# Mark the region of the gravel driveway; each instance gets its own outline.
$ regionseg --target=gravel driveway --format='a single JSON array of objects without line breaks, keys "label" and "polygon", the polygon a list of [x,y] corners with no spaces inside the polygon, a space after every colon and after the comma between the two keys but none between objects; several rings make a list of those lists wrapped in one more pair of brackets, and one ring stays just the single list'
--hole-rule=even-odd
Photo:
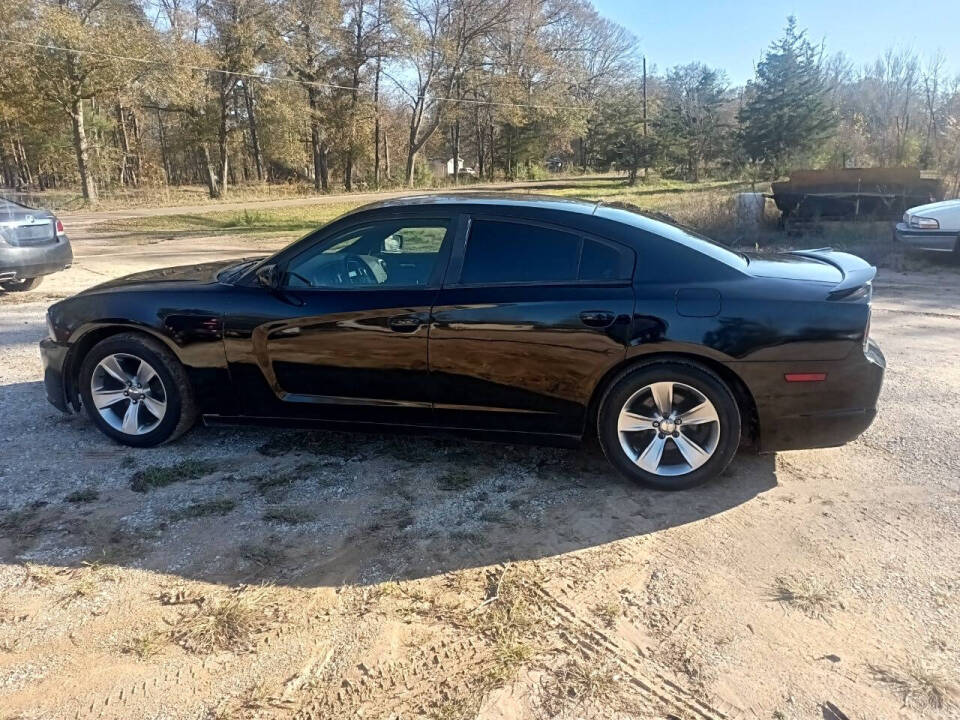
[{"label": "gravel driveway", "polygon": [[110,443],[83,418],[62,416],[45,402],[36,344],[45,332],[43,314],[51,300],[103,279],[147,267],[250,251],[219,238],[206,244],[193,238],[187,247],[167,243],[121,259],[79,243],[77,266],[26,295],[0,295],[0,706],[4,718],[404,717],[481,718],[821,718],[958,717],[960,665],[960,275],[947,266],[926,274],[881,273],[876,289],[872,334],[887,355],[889,367],[876,422],[861,439],[842,449],[738,457],[723,478],[702,488],[670,495],[637,488],[616,477],[595,450],[567,451],[430,438],[198,428],[172,446],[136,452]]}]

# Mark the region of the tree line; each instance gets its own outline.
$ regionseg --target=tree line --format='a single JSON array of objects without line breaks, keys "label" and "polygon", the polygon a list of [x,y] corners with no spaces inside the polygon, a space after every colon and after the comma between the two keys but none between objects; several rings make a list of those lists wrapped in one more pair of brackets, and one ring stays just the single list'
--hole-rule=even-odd
[{"label": "tree line", "polygon": [[763,51],[751,82],[734,88],[723,70],[697,62],[661,70],[647,64],[634,36],[597,13],[588,0],[27,0],[0,3],[0,176],[5,186],[45,188],[76,185],[90,204],[114,188],[204,184],[214,199],[243,183],[311,183],[320,192],[430,183],[429,159],[453,160],[452,182],[469,177],[536,178],[549,168],[621,170],[632,184],[649,172],[696,181],[706,177],[773,178],[796,166],[827,167],[915,165],[942,173],[960,187],[960,77],[950,77],[942,55],[922,59],[910,51],[889,50],[863,68],[811,41],[791,17],[782,34]]}]

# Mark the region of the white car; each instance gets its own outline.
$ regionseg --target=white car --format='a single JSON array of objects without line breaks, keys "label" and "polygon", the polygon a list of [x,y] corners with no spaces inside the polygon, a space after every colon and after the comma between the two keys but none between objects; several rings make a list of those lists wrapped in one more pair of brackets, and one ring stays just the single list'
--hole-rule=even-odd
[{"label": "white car", "polygon": [[897,224],[895,233],[897,240],[918,249],[960,253],[960,198],[910,208],[904,215],[902,221]]}]

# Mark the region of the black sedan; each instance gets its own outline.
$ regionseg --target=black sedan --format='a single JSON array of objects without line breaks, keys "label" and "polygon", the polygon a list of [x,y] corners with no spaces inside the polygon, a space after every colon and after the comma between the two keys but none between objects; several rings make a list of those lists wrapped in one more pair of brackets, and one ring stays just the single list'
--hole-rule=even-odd
[{"label": "black sedan", "polygon": [[827,249],[777,254],[740,254],[685,229],[622,208],[545,197],[457,194],[401,198],[362,207],[306,236],[269,258],[149,271],[109,282],[52,305],[48,313],[49,335],[41,344],[49,401],[62,410],[84,408],[95,425],[118,442],[145,447],[173,440],[202,416],[207,423],[259,423],[316,427],[444,429],[502,439],[525,438],[568,445],[594,433],[613,466],[632,479],[667,490],[692,486],[722,472],[742,443],[764,451],[843,445],[872,423],[886,361],[869,336],[872,267],[857,257]]}]

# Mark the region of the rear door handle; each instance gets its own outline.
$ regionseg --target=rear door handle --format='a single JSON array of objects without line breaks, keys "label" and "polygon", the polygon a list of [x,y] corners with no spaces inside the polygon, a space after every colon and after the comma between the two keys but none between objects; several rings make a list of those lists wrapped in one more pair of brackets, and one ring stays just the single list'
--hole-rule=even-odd
[{"label": "rear door handle", "polygon": [[388,324],[391,329],[397,332],[414,332],[423,322],[421,318],[415,315],[400,315],[392,317],[388,320]]},{"label": "rear door handle", "polygon": [[584,311],[580,313],[580,318],[583,324],[591,327],[604,328],[612,325],[616,317],[614,313],[609,311]]}]

